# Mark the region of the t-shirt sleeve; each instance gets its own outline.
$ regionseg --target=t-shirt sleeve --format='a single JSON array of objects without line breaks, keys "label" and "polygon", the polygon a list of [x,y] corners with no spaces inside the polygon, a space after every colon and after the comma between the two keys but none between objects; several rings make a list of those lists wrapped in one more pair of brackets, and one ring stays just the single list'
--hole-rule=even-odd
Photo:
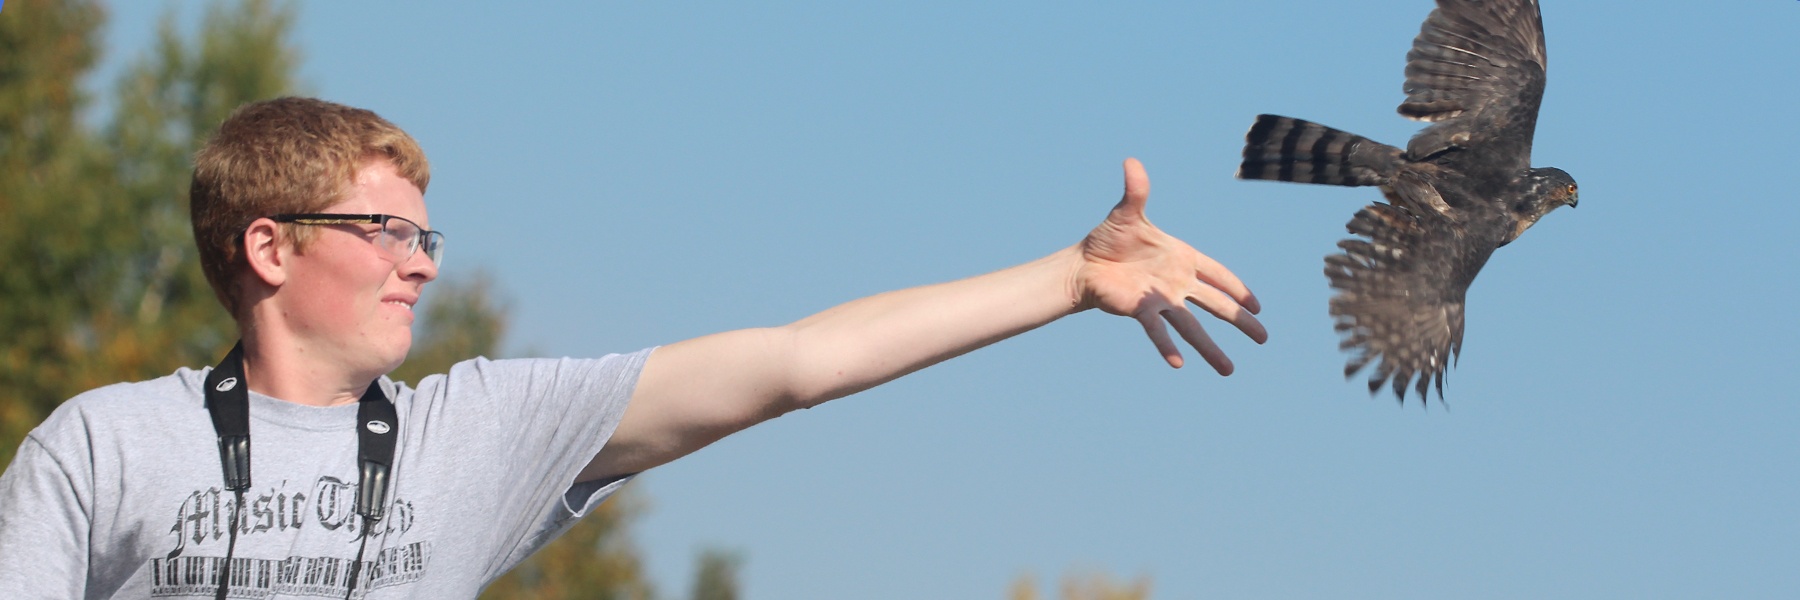
[{"label": "t-shirt sleeve", "polygon": [[89,505],[81,491],[89,482],[82,461],[54,455],[34,437],[28,437],[22,444],[12,463],[0,477],[0,590],[7,590],[8,597],[31,598],[80,598],[87,580],[89,523],[86,512]]},{"label": "t-shirt sleeve", "polygon": [[412,410],[428,412],[421,432],[424,444],[455,444],[457,457],[451,477],[468,477],[467,484],[488,489],[501,546],[512,548],[496,569],[508,568],[554,537],[623,484],[626,478],[576,485],[575,478],[605,444],[621,421],[649,349],[635,353],[590,359],[469,360],[453,366],[447,374],[421,380]]}]

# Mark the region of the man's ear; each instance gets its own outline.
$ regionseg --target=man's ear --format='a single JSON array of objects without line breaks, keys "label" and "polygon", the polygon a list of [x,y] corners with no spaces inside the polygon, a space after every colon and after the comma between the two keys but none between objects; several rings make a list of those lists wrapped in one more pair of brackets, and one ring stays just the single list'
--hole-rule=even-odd
[{"label": "man's ear", "polygon": [[282,239],[280,226],[269,218],[260,218],[250,224],[244,234],[242,249],[249,266],[249,271],[260,282],[271,287],[279,287],[285,283],[287,262],[291,255],[291,246]]}]

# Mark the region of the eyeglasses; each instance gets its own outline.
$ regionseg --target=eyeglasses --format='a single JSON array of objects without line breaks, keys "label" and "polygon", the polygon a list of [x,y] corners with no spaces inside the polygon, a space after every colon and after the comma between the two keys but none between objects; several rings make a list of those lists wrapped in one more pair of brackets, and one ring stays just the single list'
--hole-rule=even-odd
[{"label": "eyeglasses", "polygon": [[379,214],[302,213],[298,214],[279,214],[268,217],[277,222],[307,225],[355,224],[379,224],[382,228],[376,243],[402,262],[409,259],[422,247],[433,264],[441,266],[445,234],[437,231],[426,230],[413,221],[393,215]]}]

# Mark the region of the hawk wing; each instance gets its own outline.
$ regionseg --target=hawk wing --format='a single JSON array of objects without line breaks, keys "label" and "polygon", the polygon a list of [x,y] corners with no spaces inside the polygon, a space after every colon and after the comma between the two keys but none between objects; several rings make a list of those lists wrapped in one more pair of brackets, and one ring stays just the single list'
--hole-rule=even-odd
[{"label": "hawk wing", "polygon": [[1372,395],[1388,382],[1401,403],[1410,384],[1425,400],[1428,382],[1434,382],[1441,400],[1444,373],[1459,353],[1464,331],[1464,297],[1473,277],[1493,250],[1467,235],[1461,223],[1413,198],[1417,193],[1401,182],[1402,191],[1383,187],[1391,203],[1375,203],[1359,211],[1347,225],[1348,231],[1368,239],[1345,239],[1338,244],[1344,253],[1327,256],[1325,272],[1337,294],[1329,301],[1336,328],[1344,337],[1339,349],[1354,351],[1345,368],[1346,378],[1377,361],[1368,381]]},{"label": "hawk wing", "polygon": [[1438,6],[1426,19],[1407,56],[1404,90],[1408,98],[1397,108],[1401,116],[1434,124],[1417,133],[1408,144],[1408,155],[1415,160],[1425,160],[1454,149],[1466,154],[1453,160],[1458,166],[1472,171],[1511,172],[1529,168],[1530,147],[1545,84],[1546,52],[1540,11],[1536,0],[1438,0]]}]

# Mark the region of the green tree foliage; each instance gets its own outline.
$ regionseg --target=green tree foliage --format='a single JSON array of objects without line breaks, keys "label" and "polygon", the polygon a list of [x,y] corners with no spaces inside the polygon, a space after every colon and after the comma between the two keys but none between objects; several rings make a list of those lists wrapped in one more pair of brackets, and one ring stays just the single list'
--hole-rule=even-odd
[{"label": "green tree foliage", "polygon": [[691,600],[738,600],[739,596],[738,570],[742,562],[741,555],[717,549],[709,549],[701,552]]},{"label": "green tree foliage", "polygon": [[73,288],[104,283],[108,270],[89,241],[100,231],[104,182],[97,154],[99,147],[77,119],[89,100],[78,84],[97,59],[95,41],[103,13],[95,3],[75,0],[15,0],[0,15],[0,446],[0,457],[8,461],[24,434],[75,388],[90,384],[80,360],[94,347],[90,316],[99,308],[98,295],[77,293]]}]

